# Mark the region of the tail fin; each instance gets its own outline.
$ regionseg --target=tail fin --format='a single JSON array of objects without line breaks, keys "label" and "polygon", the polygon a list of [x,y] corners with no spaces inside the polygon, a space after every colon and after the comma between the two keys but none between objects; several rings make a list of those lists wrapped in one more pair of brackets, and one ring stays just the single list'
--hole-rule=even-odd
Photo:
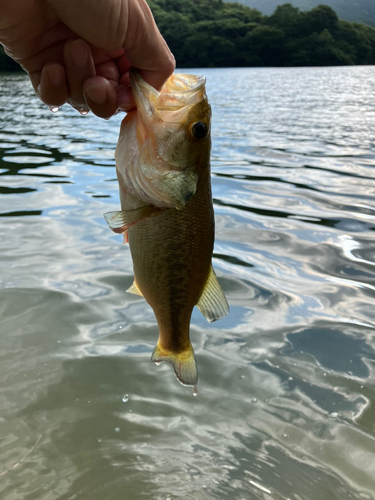
[{"label": "tail fin", "polygon": [[198,380],[197,366],[193,349],[191,345],[184,351],[176,353],[170,351],[166,351],[160,348],[157,343],[150,360],[157,363],[164,361],[167,361],[171,363],[177,378],[182,385],[191,386],[195,387]]}]

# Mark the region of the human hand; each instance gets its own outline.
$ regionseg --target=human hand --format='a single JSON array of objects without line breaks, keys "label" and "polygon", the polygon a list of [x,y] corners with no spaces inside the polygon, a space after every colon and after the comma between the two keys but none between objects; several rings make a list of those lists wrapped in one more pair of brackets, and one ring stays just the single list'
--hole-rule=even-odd
[{"label": "human hand", "polygon": [[145,0],[13,0],[0,2],[0,41],[7,53],[27,71],[36,92],[42,101],[51,107],[59,107],[67,101],[75,108],[84,113],[90,109],[98,116],[107,118],[115,114],[118,109],[129,110],[134,107],[134,100],[130,90],[128,71],[131,66],[138,68],[145,81],[159,90],[173,72],[175,64],[173,56],[158,29]]}]

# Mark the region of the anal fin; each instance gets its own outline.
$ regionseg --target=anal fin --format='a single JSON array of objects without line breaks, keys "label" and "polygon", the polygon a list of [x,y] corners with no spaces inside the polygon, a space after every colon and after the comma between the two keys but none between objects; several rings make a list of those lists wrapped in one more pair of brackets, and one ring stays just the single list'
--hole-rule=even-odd
[{"label": "anal fin", "polygon": [[129,289],[125,290],[129,293],[131,293],[137,295],[143,296],[143,295],[141,291],[137,285],[135,281],[133,283]]},{"label": "anal fin", "polygon": [[211,265],[210,273],[202,293],[196,305],[201,312],[209,322],[213,322],[226,316],[229,312],[229,308],[228,303],[215,274],[215,273]]}]

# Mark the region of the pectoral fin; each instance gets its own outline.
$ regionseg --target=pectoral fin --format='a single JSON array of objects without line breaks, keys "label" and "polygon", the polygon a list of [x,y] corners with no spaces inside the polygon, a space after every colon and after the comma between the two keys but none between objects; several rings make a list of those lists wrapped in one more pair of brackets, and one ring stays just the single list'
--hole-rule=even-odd
[{"label": "pectoral fin", "polygon": [[151,205],[147,205],[136,209],[125,211],[118,211],[105,213],[104,216],[111,230],[117,233],[121,234],[127,231],[129,227],[135,224],[141,220],[150,216],[155,209]]},{"label": "pectoral fin", "polygon": [[143,296],[142,292],[141,291],[138,287],[135,281],[134,281],[130,288],[126,290],[129,294],[130,293],[137,295]]},{"label": "pectoral fin", "polygon": [[163,361],[167,361],[171,363],[177,378],[182,385],[193,386],[195,389],[198,379],[198,375],[195,357],[193,349],[191,345],[184,351],[177,353],[169,351],[165,351],[157,344],[152,354],[151,361],[158,363]]},{"label": "pectoral fin", "polygon": [[230,310],[225,296],[217,279],[217,278],[215,273],[211,265],[210,273],[202,293],[196,305],[201,312],[209,322],[213,322],[226,316]]}]

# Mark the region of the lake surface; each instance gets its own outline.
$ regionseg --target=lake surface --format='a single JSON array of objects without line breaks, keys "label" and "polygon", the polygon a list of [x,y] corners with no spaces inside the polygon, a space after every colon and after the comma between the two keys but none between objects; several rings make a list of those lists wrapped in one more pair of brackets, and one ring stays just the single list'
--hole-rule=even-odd
[{"label": "lake surface", "polygon": [[105,121],[91,115],[82,116],[66,105],[56,115],[36,99],[25,75],[0,75],[0,499],[5,500],[177,500],[371,500],[375,493],[375,67],[336,68],[191,70],[206,74],[208,93],[213,109],[212,181],[216,221],[214,266],[231,308],[229,317],[211,325],[195,310],[190,330],[199,369],[198,397],[193,397],[192,389],[179,385],[169,364],[154,365],[149,360],[159,334],[153,312],[141,297],[124,293],[133,280],[130,250],[108,228],[102,213],[120,209],[113,157],[122,116]]}]

